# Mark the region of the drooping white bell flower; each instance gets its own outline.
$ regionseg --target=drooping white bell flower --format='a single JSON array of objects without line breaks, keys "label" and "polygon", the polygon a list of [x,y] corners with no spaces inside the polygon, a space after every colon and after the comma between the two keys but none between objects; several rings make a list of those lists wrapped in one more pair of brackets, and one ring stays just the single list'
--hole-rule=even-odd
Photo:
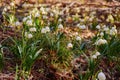
[{"label": "drooping white bell flower", "polygon": [[33,25],[32,20],[31,18],[31,20],[27,20],[26,23],[28,26],[32,26]]},{"label": "drooping white bell flower", "polygon": [[97,29],[99,30],[101,28],[100,25],[97,25],[96,28]]},{"label": "drooping white bell flower", "polygon": [[20,26],[22,24],[18,21],[16,21],[15,24],[15,26]]},{"label": "drooping white bell flower", "polygon": [[63,29],[63,25],[61,24],[59,24],[58,27],[58,29]]},{"label": "drooping white bell flower", "polygon": [[73,46],[73,44],[72,43],[68,43],[67,48],[72,48]]},{"label": "drooping white bell flower", "polygon": [[45,27],[46,31],[46,32],[50,32],[50,28],[47,26]]},{"label": "drooping white bell flower", "polygon": [[104,33],[102,32],[101,31],[100,36],[104,36]]},{"label": "drooping white bell flower", "polygon": [[106,80],[106,77],[104,73],[103,72],[99,72],[98,75],[98,79],[101,80]]},{"label": "drooping white bell flower", "polygon": [[42,28],[41,31],[41,33],[46,33],[46,29],[44,28]]},{"label": "drooping white bell flower", "polygon": [[96,59],[98,57],[96,55],[92,55],[91,57],[92,59]]},{"label": "drooping white bell flower", "polygon": [[96,52],[95,55],[98,56],[100,55],[100,52]]},{"label": "drooping white bell flower", "polygon": [[107,44],[107,40],[103,39],[100,39],[96,41],[95,44],[96,45],[98,45]]},{"label": "drooping white bell flower", "polygon": [[36,28],[34,27],[33,27],[28,30],[31,32],[36,32]]},{"label": "drooping white bell flower", "polygon": [[81,37],[79,36],[77,36],[76,39],[77,41],[81,41]]},{"label": "drooping white bell flower", "polygon": [[84,25],[80,25],[79,28],[82,29],[86,29],[86,26]]},{"label": "drooping white bell flower", "polygon": [[25,32],[25,37],[29,39],[33,37],[33,35],[31,33]]}]

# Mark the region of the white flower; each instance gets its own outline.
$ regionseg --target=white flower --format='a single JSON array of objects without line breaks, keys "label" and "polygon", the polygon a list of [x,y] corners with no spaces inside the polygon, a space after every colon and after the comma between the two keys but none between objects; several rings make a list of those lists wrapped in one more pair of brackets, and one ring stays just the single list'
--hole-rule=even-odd
[{"label": "white flower", "polygon": [[108,30],[109,32],[109,28],[108,27],[104,27],[103,30],[107,32]]},{"label": "white flower", "polygon": [[101,80],[106,80],[106,77],[104,73],[103,72],[99,72],[101,73],[98,73],[98,79]]},{"label": "white flower", "polygon": [[114,31],[112,30],[110,30],[109,34],[111,35],[115,35]]},{"label": "white flower", "polygon": [[106,44],[108,42],[104,39],[100,39],[96,41],[95,44],[95,45],[99,45]]},{"label": "white flower", "polygon": [[43,19],[48,19],[48,16],[44,15],[43,14]]},{"label": "white flower", "polygon": [[67,48],[72,48],[73,46],[73,44],[72,43],[68,43]]},{"label": "white flower", "polygon": [[91,57],[92,59],[96,59],[98,57],[96,55],[92,55]]},{"label": "white flower", "polygon": [[40,16],[39,12],[36,12],[35,15],[35,17],[39,17]]},{"label": "white flower", "polygon": [[44,28],[46,29],[46,32],[50,32],[50,28],[48,26]]},{"label": "white flower", "polygon": [[50,16],[53,17],[55,15],[52,13],[50,13]]},{"label": "white flower", "polygon": [[100,25],[97,25],[96,28],[97,29],[99,30],[101,28]]},{"label": "white flower", "polygon": [[42,11],[45,11],[44,7],[42,7],[41,6],[40,11],[44,12]]},{"label": "white flower", "polygon": [[27,19],[25,16],[23,19],[23,21],[24,23]]},{"label": "white flower", "polygon": [[117,34],[117,30],[116,27],[112,27],[112,28],[109,33],[110,35],[114,35]]},{"label": "white flower", "polygon": [[34,36],[30,33],[25,32],[25,37],[30,39],[31,38]]},{"label": "white flower", "polygon": [[61,24],[59,24],[58,27],[58,29],[63,29],[63,25]]},{"label": "white flower", "polygon": [[15,26],[20,26],[22,24],[18,21],[16,21],[15,24]]},{"label": "white flower", "polygon": [[36,28],[34,27],[32,28],[30,28],[29,31],[32,32],[36,32]]},{"label": "white flower", "polygon": [[44,28],[42,28],[41,31],[41,33],[46,33],[46,29]]},{"label": "white flower", "polygon": [[76,39],[77,41],[81,41],[81,37],[79,36],[77,36]]},{"label": "white flower", "polygon": [[98,56],[100,55],[100,52],[96,52],[95,55]]},{"label": "white flower", "polygon": [[28,26],[32,26],[32,20],[27,20],[26,23]]},{"label": "white flower", "polygon": [[82,29],[86,29],[86,26],[84,25],[80,25],[79,28]]},{"label": "white flower", "polygon": [[47,12],[46,12],[44,7],[41,7],[40,10],[42,13],[43,14],[47,14]]},{"label": "white flower", "polygon": [[81,25],[79,24],[75,25],[78,27]]},{"label": "white flower", "polygon": [[61,17],[60,19],[58,19],[59,22],[63,22],[62,21]]},{"label": "white flower", "polygon": [[104,33],[102,32],[101,31],[100,36],[104,36]]},{"label": "white flower", "polygon": [[46,8],[46,11],[49,12],[50,10],[50,8]]},{"label": "white flower", "polygon": [[33,36],[33,35],[29,33],[27,37],[30,38],[34,37]]},{"label": "white flower", "polygon": [[77,24],[77,28],[78,27],[81,29],[86,29],[86,26],[84,25]]}]

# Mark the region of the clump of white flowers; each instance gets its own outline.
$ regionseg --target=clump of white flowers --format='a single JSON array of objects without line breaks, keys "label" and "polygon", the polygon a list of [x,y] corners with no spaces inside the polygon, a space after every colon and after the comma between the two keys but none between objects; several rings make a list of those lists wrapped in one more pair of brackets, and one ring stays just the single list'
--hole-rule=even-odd
[{"label": "clump of white flowers", "polygon": [[104,73],[103,72],[99,72],[98,75],[98,79],[101,80],[106,80],[106,77]]},{"label": "clump of white flowers", "polygon": [[96,52],[95,54],[91,56],[92,59],[96,59],[100,54],[100,52]]},{"label": "clump of white flowers", "polygon": [[117,33],[117,31],[116,27],[112,27],[111,29],[106,26],[103,26],[103,32],[104,30],[107,34],[112,35],[116,35]]},{"label": "clump of white flowers", "polygon": [[96,41],[95,44],[96,45],[98,45],[107,44],[107,40],[103,39],[100,39]]},{"label": "clump of white flowers", "polygon": [[47,14],[46,9],[47,8],[42,7],[41,6],[40,11],[42,14]]},{"label": "clump of white flowers", "polygon": [[67,48],[73,48],[73,44],[72,43],[68,43],[67,46]]},{"label": "clump of white flowers", "polygon": [[33,35],[31,33],[25,32],[25,37],[29,39],[33,37]]},{"label": "clump of white flowers", "polygon": [[112,35],[116,35],[117,34],[117,30],[116,27],[112,27],[110,30],[110,33],[108,34]]},{"label": "clump of white flowers", "polygon": [[50,28],[48,26],[46,27],[41,29],[41,33],[45,33],[50,32]]},{"label": "clump of white flowers", "polygon": [[33,27],[28,30],[31,32],[36,32],[37,31],[35,27]]}]

